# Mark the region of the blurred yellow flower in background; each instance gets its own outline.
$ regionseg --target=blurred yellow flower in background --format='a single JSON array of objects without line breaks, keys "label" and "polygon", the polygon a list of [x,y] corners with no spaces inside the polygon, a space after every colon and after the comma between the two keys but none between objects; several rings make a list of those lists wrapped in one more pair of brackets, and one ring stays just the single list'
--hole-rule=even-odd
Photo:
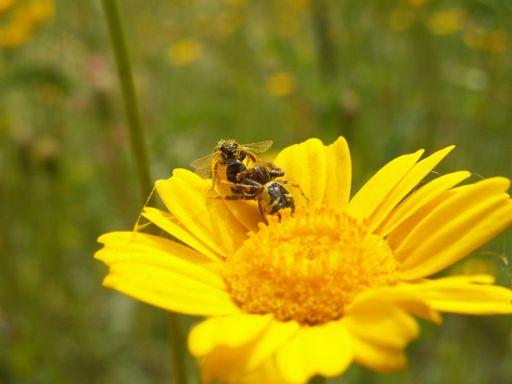
[{"label": "blurred yellow flower in background", "polygon": [[248,382],[305,383],[314,375],[339,376],[354,362],[379,371],[402,369],[406,363],[405,346],[420,333],[415,317],[441,322],[440,312],[479,315],[512,313],[512,290],[492,284],[495,278],[486,274],[432,277],[463,258],[506,228],[512,222],[512,201],[507,192],[511,182],[502,176],[458,186],[471,175],[466,171],[447,173],[418,187],[419,183],[454,149],[452,145],[421,159],[423,150],[397,157],[382,167],[351,197],[352,166],[347,142],[341,137],[332,144],[326,145],[316,138],[286,148],[277,155],[275,164],[284,169],[287,178],[299,184],[308,200],[295,195],[297,208],[294,215],[262,217],[255,201],[220,201],[211,205],[211,182],[186,169],[176,169],[170,179],[157,181],[156,190],[168,211],[146,207],[141,215],[180,242],[140,232],[113,232],[102,235],[98,240],[105,246],[94,255],[110,268],[103,285],[163,309],[207,318],[193,328],[189,336],[189,349],[201,364],[203,382],[238,383]]},{"label": "blurred yellow flower in background", "polygon": [[312,12],[311,7],[311,0],[281,0],[272,2],[273,8],[271,25],[268,26],[273,29],[281,36],[287,38],[296,37],[304,26],[304,18],[308,16],[308,12]]},{"label": "blurred yellow flower in background", "polygon": [[416,7],[420,7],[425,6],[428,2],[429,4],[430,0],[406,0],[406,3],[411,6]]},{"label": "blurred yellow flower in background", "polygon": [[7,48],[12,48],[20,46],[28,40],[32,32],[32,25],[28,23],[16,21],[13,21],[6,25],[0,28],[0,46]]},{"label": "blurred yellow flower in background", "polygon": [[168,53],[168,57],[171,63],[176,66],[186,66],[191,64],[198,60],[201,57],[203,50],[202,44],[197,40],[193,38],[185,38],[171,44]]},{"label": "blurred yellow flower in background", "polygon": [[487,32],[484,28],[477,26],[471,26],[464,31],[463,38],[464,43],[469,47],[473,49],[478,50],[482,49],[485,45],[485,37]]},{"label": "blurred yellow flower in background", "polygon": [[214,20],[214,33],[220,37],[226,37],[241,29],[241,28],[245,21],[245,15],[247,4],[247,0],[224,0],[224,4],[220,9],[219,13]]},{"label": "blurred yellow flower in background", "polygon": [[247,4],[247,0],[225,0],[223,1],[227,4],[226,5],[233,7],[245,7]]},{"label": "blurred yellow flower in background", "polygon": [[15,1],[16,0],[0,0],[0,12],[3,12],[11,8],[13,5]]},{"label": "blurred yellow flower in background", "polygon": [[51,18],[54,16],[54,3],[50,0],[34,0],[27,3],[24,10],[21,14],[34,23],[39,23]]},{"label": "blurred yellow flower in background", "polygon": [[504,53],[508,48],[510,43],[508,34],[503,30],[495,30],[489,32],[486,37],[484,46],[486,50],[491,53],[498,54]]},{"label": "blurred yellow flower in background", "polygon": [[267,91],[272,95],[278,97],[284,97],[289,95],[296,91],[296,83],[295,78],[290,72],[281,71],[272,74],[268,76],[265,83]]},{"label": "blurred yellow flower in background", "polygon": [[3,24],[0,27],[0,46],[8,48],[15,48],[25,43],[32,35],[40,25],[54,16],[54,3],[50,0],[34,0],[18,2],[14,3],[7,0],[5,3],[0,3],[0,11],[4,6],[7,11],[2,17]]},{"label": "blurred yellow flower in background", "polygon": [[389,24],[392,29],[396,31],[401,32],[408,30],[413,25],[416,20],[416,15],[414,11],[408,8],[402,7],[397,7],[390,12],[388,19]]},{"label": "blurred yellow flower in background", "polygon": [[468,16],[465,10],[460,8],[452,8],[433,13],[427,20],[427,26],[432,33],[438,35],[447,35],[452,34],[459,31],[463,29]]},{"label": "blurred yellow flower in background", "polygon": [[508,50],[510,42],[509,37],[506,31],[499,29],[489,31],[482,27],[473,26],[464,31],[463,38],[464,43],[469,47],[475,50],[482,50],[494,54],[500,54],[505,52]]},{"label": "blurred yellow flower in background", "polygon": [[507,51],[510,43],[508,33],[503,29],[489,29],[479,25],[473,20],[465,9],[457,7],[434,12],[431,14],[425,14],[413,8],[420,8],[429,2],[425,0],[406,0],[406,6],[402,5],[395,8],[388,14],[388,22],[391,29],[400,32],[408,30],[418,21],[423,21],[430,32],[435,35],[444,36],[450,35],[458,32],[462,32],[462,40],[470,49],[485,51],[492,54],[501,54]]}]

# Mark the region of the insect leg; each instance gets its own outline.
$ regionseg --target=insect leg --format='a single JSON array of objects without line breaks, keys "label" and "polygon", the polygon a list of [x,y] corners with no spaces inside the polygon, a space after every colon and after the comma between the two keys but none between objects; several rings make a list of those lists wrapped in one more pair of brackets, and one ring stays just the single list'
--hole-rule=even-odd
[{"label": "insect leg", "polygon": [[254,189],[254,188],[258,189],[262,187],[261,183],[260,183],[255,180],[248,178],[244,178],[236,185],[244,188],[249,189]]},{"label": "insect leg", "polygon": [[253,164],[256,164],[258,160],[256,156],[252,153],[248,151],[246,153],[247,157],[251,160]]},{"label": "insect leg", "polygon": [[212,175],[212,185],[210,189],[210,191],[213,191],[215,187],[215,185],[219,182],[218,177],[218,170],[217,170],[219,163],[217,162],[215,162],[213,166]]},{"label": "insect leg", "polygon": [[257,197],[253,194],[234,194],[236,195],[217,196],[213,197],[213,198],[225,200],[253,200]]},{"label": "insect leg", "polygon": [[[233,183],[225,180],[221,180],[220,184],[229,185],[233,189],[237,191],[236,194],[240,194],[238,192],[239,190],[241,195],[245,194],[249,194],[254,196],[260,189],[261,191],[262,186],[261,184],[253,180],[249,179],[243,179],[245,180],[239,183]],[[245,191],[245,193],[243,192],[241,191]]]},{"label": "insect leg", "polygon": [[305,194],[299,184],[295,183],[285,179],[278,179],[279,183],[292,186],[293,188],[298,189],[304,199],[308,202],[310,201],[308,197]]}]

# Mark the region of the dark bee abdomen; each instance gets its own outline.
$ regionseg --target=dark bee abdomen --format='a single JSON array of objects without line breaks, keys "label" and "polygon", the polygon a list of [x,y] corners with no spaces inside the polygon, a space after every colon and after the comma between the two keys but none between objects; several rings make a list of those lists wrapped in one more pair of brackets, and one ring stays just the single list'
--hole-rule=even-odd
[{"label": "dark bee abdomen", "polygon": [[263,185],[270,181],[271,179],[270,175],[269,174],[265,168],[261,166],[256,166],[252,168],[249,168],[245,174],[245,179],[249,179]]},{"label": "dark bee abdomen", "polygon": [[291,208],[294,212],[295,205],[292,197],[290,193],[284,186],[277,182],[270,182],[265,185],[268,195],[270,199],[270,214],[275,214],[280,210],[284,208]]},{"label": "dark bee abdomen", "polygon": [[234,160],[229,162],[226,167],[226,179],[230,182],[236,184],[237,182],[237,175],[241,172],[245,172],[247,168],[246,167],[242,162],[238,160]]}]

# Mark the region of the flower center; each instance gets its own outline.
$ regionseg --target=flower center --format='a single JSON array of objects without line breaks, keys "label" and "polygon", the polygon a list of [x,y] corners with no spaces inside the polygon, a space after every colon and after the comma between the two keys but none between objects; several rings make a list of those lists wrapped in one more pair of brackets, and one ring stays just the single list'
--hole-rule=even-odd
[{"label": "flower center", "polygon": [[398,262],[384,239],[370,232],[367,225],[356,220],[343,212],[323,208],[316,210],[300,210],[293,216],[287,215],[280,221],[275,217],[269,217],[268,224],[261,224],[258,232],[252,234],[234,254],[227,258],[224,269],[224,278],[232,298],[245,312],[258,314],[271,313],[279,320],[295,320],[303,324],[313,325],[338,319],[343,316],[345,306],[351,302],[356,295],[370,288],[396,284]]}]

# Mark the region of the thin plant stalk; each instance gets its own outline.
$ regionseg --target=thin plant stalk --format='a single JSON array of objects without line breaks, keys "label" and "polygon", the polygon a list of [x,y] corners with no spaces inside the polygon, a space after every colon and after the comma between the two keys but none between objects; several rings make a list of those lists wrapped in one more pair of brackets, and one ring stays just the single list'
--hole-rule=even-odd
[{"label": "thin plant stalk", "polygon": [[324,98],[327,97],[324,101],[324,110],[320,116],[322,126],[331,128],[349,139],[353,135],[355,114],[340,100],[342,85],[340,73],[340,65],[337,45],[331,35],[331,27],[329,3],[325,0],[312,0],[311,5],[311,18],[319,71],[323,86],[327,94]]},{"label": "thin plant stalk", "polygon": [[[141,196],[141,200],[144,204],[147,196],[151,194],[152,188],[148,152],[139,112],[127,46],[122,27],[120,14],[117,0],[102,0],[103,9],[113,47],[125,108],[126,117],[130,135],[131,150],[133,155],[139,181]],[[187,384],[186,368],[184,359],[185,355],[184,342],[178,315],[169,312],[168,322],[171,340],[172,368],[173,382],[179,384]]]},{"label": "thin plant stalk", "polygon": [[309,380],[308,384],[325,384],[326,382],[326,378],[323,376],[318,375],[316,376],[315,376]]},{"label": "thin plant stalk", "polygon": [[438,56],[438,52],[433,41],[432,34],[422,24],[418,24],[412,32],[412,41],[415,52],[416,64],[416,69],[418,81],[414,86],[420,90],[421,101],[425,109],[425,120],[423,130],[420,137],[413,138],[423,145],[428,148],[434,147],[440,135],[442,115],[442,101],[440,93],[441,85],[441,70]]},{"label": "thin plant stalk", "polygon": [[144,204],[146,198],[150,193],[152,189],[148,153],[144,133],[141,122],[140,115],[136,98],[132,72],[125,38],[122,27],[119,8],[116,0],[102,0],[103,7],[114,52],[120,84],[122,91],[128,128],[129,128],[131,149],[137,171],[141,193],[141,200]]},{"label": "thin plant stalk", "polygon": [[182,324],[178,315],[169,312],[168,321],[168,326],[171,333],[170,343],[171,341],[171,357],[172,361],[171,363],[174,370],[174,383],[179,384],[186,384],[188,380],[184,358],[187,352],[185,346],[186,342],[183,333]]},{"label": "thin plant stalk", "polygon": [[322,79],[325,83],[330,84],[337,79],[338,71],[337,72],[338,66],[336,54],[336,49],[330,35],[330,21],[328,15],[329,12],[328,7],[324,0],[313,0],[311,6],[312,18],[319,68],[321,73]]}]

